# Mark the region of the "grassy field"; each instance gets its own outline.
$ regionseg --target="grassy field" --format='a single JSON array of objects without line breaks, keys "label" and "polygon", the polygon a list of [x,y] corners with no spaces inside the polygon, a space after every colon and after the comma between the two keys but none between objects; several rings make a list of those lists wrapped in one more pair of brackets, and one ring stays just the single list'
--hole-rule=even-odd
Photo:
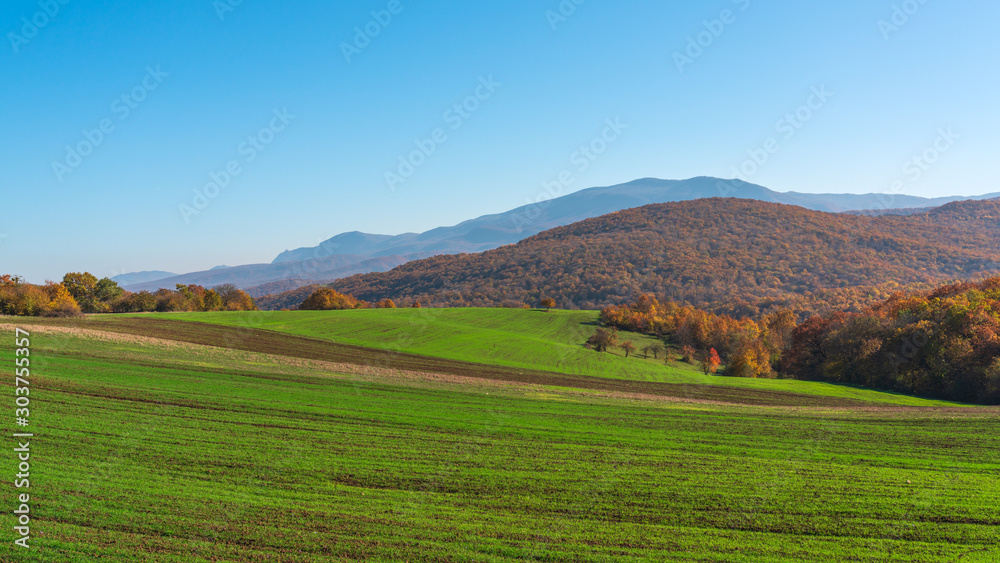
[{"label": "grassy field", "polygon": [[[662,359],[644,358],[640,352],[626,358],[621,350],[599,353],[584,348],[583,344],[597,327],[598,312],[578,311],[456,308],[452,309],[407,309],[373,310],[169,314],[164,318],[271,330],[354,345],[464,361],[588,376],[681,384],[710,385],[803,394],[909,406],[946,406],[950,403],[827,383],[780,380],[757,380],[705,375],[696,367],[681,363],[666,367]],[[656,342],[652,337],[622,332],[620,340],[632,340],[639,349]]]},{"label": "grassy field", "polygon": [[[445,562],[558,561],[873,561],[993,562],[998,559],[1000,411],[986,408],[826,407],[762,407],[630,398],[621,394],[308,359],[305,343],[295,357],[189,343],[191,334],[214,338],[207,325],[198,333],[159,331],[167,340],[127,334],[110,319],[85,323],[15,322],[33,331],[32,478],[34,548],[25,554],[6,540],[0,547],[0,561],[88,562],[93,561],[436,561]],[[12,366],[13,327],[0,318],[0,362]],[[10,452],[0,464],[8,477],[17,472]],[[16,493],[10,478],[1,487],[8,506]],[[14,518],[5,509],[0,524],[10,531]],[[8,377],[2,393],[14,397]]]},{"label": "grassy field", "polygon": [[[589,311],[549,311],[514,309],[484,309],[476,308],[428,309],[263,312],[247,314],[213,313],[207,315],[191,314],[170,314],[168,318],[228,325],[254,323],[257,327],[362,346],[389,349],[456,360],[615,378],[657,380],[662,378],[665,372],[679,373],[694,372],[694,368],[667,370],[660,355],[659,361],[641,361],[641,353],[632,355],[638,361],[620,362],[624,357],[620,349],[601,354],[585,351],[583,344],[596,328],[597,313]],[[622,340],[632,340],[639,349],[657,341],[644,335],[622,333]]]}]

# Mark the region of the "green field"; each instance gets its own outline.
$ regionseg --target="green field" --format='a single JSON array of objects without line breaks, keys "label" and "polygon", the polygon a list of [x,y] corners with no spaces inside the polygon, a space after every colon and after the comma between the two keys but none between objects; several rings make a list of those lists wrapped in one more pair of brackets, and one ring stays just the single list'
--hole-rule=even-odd
[{"label": "green field", "polygon": [[[754,406],[679,400],[656,381],[635,383],[638,395],[588,387],[592,360],[552,345],[572,347],[582,313],[480,312],[480,318],[507,322],[492,336],[527,351],[512,369],[488,369],[458,362],[501,363],[504,350],[492,352],[473,312],[439,318],[453,324],[454,350],[436,339],[434,319],[401,350],[448,357],[448,361],[396,355],[384,363],[376,352],[340,347],[325,339],[392,348],[409,311],[361,311],[348,314],[292,313],[192,316],[234,326],[162,322],[179,316],[93,317],[81,322],[0,318],[0,363],[13,366],[13,324],[32,330],[32,449],[33,547],[28,553],[12,546],[13,517],[7,508],[0,519],[9,539],[0,546],[0,561],[88,562],[93,561],[247,562],[378,561],[442,562],[585,561],[861,561],[992,562],[1000,560],[1000,479],[1000,410],[993,408],[892,406],[882,394],[792,382],[712,381],[722,399],[786,402],[789,396],[724,384],[791,384],[808,398],[828,389],[831,406]],[[549,384],[546,374],[526,371],[559,366],[578,377],[556,386],[509,378],[528,373]],[[4,504],[13,506],[15,461],[9,450],[2,458]],[[616,358],[618,374],[665,368],[651,360]],[[657,376],[705,381],[689,368]],[[5,376],[2,393],[13,410],[12,378]]]},{"label": "green field", "polygon": [[[607,378],[733,387],[855,399],[868,402],[915,406],[945,406],[951,403],[831,384],[788,380],[757,380],[705,375],[696,367],[681,363],[673,367],[636,352],[626,359],[620,349],[601,354],[582,347],[598,325],[598,313],[593,311],[545,311],[538,310],[457,308],[453,309],[405,309],[373,310],[168,314],[164,318],[265,329],[362,346],[472,362]],[[651,337],[623,332],[620,339],[633,341],[639,349],[657,341]]]}]

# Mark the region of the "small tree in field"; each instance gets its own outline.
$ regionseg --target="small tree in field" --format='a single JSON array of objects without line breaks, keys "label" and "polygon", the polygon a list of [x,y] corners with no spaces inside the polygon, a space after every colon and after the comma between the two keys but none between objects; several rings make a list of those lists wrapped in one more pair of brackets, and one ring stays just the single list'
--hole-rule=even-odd
[{"label": "small tree in field", "polygon": [[654,359],[658,359],[658,355],[662,353],[666,355],[666,350],[665,346],[661,343],[657,343],[651,346],[651,350],[654,356]]},{"label": "small tree in field", "polygon": [[541,307],[545,308],[547,312],[556,307],[556,301],[552,298],[543,298],[540,302]]},{"label": "small tree in field", "polygon": [[713,347],[710,351],[709,355],[702,360],[702,369],[705,374],[715,374],[721,365],[721,359],[717,351]]},{"label": "small tree in field", "polygon": [[617,345],[618,339],[617,331],[613,329],[611,330],[600,328],[599,327],[586,343],[590,344],[597,352],[603,352]]},{"label": "small tree in field", "polygon": [[635,351],[636,347],[632,341],[625,341],[618,346],[625,352],[625,357],[627,358],[631,352]]}]

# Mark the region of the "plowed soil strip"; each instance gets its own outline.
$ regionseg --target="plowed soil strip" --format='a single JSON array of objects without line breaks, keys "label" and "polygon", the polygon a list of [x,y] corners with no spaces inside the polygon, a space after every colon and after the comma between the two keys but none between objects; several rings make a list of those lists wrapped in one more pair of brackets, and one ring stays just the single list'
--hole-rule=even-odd
[{"label": "plowed soil strip", "polygon": [[375,367],[463,376],[491,380],[622,393],[632,393],[749,405],[797,406],[871,406],[865,402],[849,399],[719,386],[691,384],[677,384],[602,378],[464,362],[361,347],[258,329],[243,328],[152,318],[138,317],[134,318],[70,319],[43,319],[39,324],[85,328],[282,356]]}]

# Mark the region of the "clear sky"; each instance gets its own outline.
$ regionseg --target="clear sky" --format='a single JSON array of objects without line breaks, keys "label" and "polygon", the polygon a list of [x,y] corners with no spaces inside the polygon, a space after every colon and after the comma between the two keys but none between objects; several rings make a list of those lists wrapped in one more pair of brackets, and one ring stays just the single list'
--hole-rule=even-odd
[{"label": "clear sky", "polygon": [[[0,271],[20,274],[35,282],[83,269],[101,276],[151,269],[185,272],[226,264],[269,262],[284,249],[313,245],[337,233],[354,230],[390,234],[428,229],[524,205],[564,171],[572,175],[568,191],[650,177],[737,176],[779,191],[832,192],[888,192],[928,196],[1000,192],[994,167],[1000,148],[998,93],[1000,4],[994,0],[844,0],[837,2],[712,1],[486,0],[460,3],[429,0],[273,1],[257,0],[5,0],[0,6],[0,115],[4,129],[0,137]],[[910,160],[925,153],[933,163]],[[582,145],[604,152],[579,153]]]}]

